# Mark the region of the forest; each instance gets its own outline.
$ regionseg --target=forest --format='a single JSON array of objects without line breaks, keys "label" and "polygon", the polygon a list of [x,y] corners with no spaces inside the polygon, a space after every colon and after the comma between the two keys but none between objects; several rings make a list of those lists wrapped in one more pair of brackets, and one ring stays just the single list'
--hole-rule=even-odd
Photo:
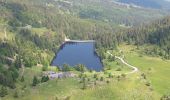
[{"label": "forest", "polygon": [[[1,0],[0,3],[0,83],[2,86],[1,90],[6,91],[6,87],[13,89],[17,88],[16,87],[16,82],[19,76],[19,69],[23,67],[23,66],[29,68],[39,65],[45,66],[50,66],[52,60],[60,46],[64,41],[65,35],[71,39],[86,40],[96,40],[96,50],[98,54],[103,60],[107,58],[105,52],[108,50],[118,50],[118,48],[122,43],[126,43],[129,45],[134,45],[138,47],[145,47],[143,51],[140,52],[143,54],[153,56],[159,56],[164,59],[169,60],[170,58],[170,17],[167,10],[163,10],[146,8],[133,8],[135,7],[128,8],[125,6],[119,5],[114,3],[109,0],[66,0],[21,0]],[[0,90],[0,95],[4,96],[7,93],[2,93]],[[77,67],[76,70],[82,70],[81,68]],[[160,7],[158,4],[155,8]],[[145,45],[153,45],[150,47]],[[46,77],[42,79],[46,81]]]},{"label": "forest", "polygon": [[[115,23],[119,24],[123,23],[126,25],[131,25],[136,24],[135,17],[140,18],[141,16],[137,16],[135,15],[131,17],[126,16],[127,21],[123,21],[126,19],[118,19],[122,15],[114,16],[115,18],[110,18],[109,15],[112,16],[112,15],[101,12],[97,12],[95,7],[93,8],[94,10],[90,9],[88,10],[83,1],[78,1],[84,4],[78,8],[84,10],[77,13],[77,17],[72,15],[75,13],[75,7],[79,6],[76,4],[71,6],[70,4],[65,4],[61,1],[53,4],[61,5],[61,8],[51,7],[53,6],[47,6],[44,3],[46,2],[40,2],[43,4],[38,6],[38,0],[33,4],[34,0],[29,3],[25,1],[19,2],[16,0],[15,1],[9,0],[4,0],[0,3],[2,11],[0,13],[1,17],[0,18],[2,23],[1,26],[1,32],[4,33],[4,27],[8,33],[14,35],[0,38],[0,44],[1,48],[0,53],[1,63],[11,65],[12,63],[8,58],[15,59],[15,68],[20,68],[21,66],[19,62],[22,62],[23,65],[29,67],[38,64],[48,65],[58,47],[64,40],[65,35],[72,39],[92,39],[97,41],[96,47],[100,50],[107,49],[114,49],[122,42],[127,41],[134,44],[139,45],[146,43],[150,43],[155,44],[162,48],[160,51],[158,47],[153,53],[163,56],[168,59],[170,53],[168,43],[168,39],[169,34],[168,29],[169,22],[168,17],[162,20],[162,19],[157,21],[152,24],[139,26],[140,24],[137,25],[140,27],[134,28],[130,28],[126,33],[125,29],[114,25],[110,23],[112,19]],[[36,28],[46,27],[48,31],[44,32],[43,34],[35,33],[32,30],[29,26]],[[68,8],[72,10],[68,12],[74,11],[74,13],[72,14],[64,13]],[[106,6],[108,1],[106,2],[102,2],[97,5],[103,3],[102,8]],[[95,1],[89,1],[88,4],[97,2]],[[101,21],[108,18],[109,22]],[[52,1],[48,1],[48,4],[52,3]],[[48,54],[45,57],[43,53]],[[114,20],[120,21],[116,23]],[[123,14],[120,11],[119,14]],[[158,38],[161,36],[163,38]],[[30,53],[34,52],[35,54]],[[159,51],[155,51],[158,49]]]}]

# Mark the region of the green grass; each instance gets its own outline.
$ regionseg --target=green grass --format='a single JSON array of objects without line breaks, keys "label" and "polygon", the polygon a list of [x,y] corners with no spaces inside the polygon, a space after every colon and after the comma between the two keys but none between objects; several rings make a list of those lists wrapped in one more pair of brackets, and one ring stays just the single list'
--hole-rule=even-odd
[{"label": "green grass", "polygon": [[[146,73],[149,80],[150,80],[154,90],[155,91],[161,94],[161,95],[166,94],[170,94],[170,77],[169,79],[170,73],[170,61],[168,60],[162,60],[161,58],[155,57],[149,57],[145,55],[141,56],[140,55],[140,54],[129,49],[137,48],[134,46],[130,46],[124,45],[121,47],[121,51],[122,49],[124,53],[127,61],[131,64],[138,67],[140,71]],[[135,51],[137,51],[136,49]]]},{"label": "green grass", "polygon": [[[24,73],[25,81],[23,83],[18,80],[17,83],[17,90],[19,94],[19,98],[14,99],[13,97],[14,93],[15,90],[8,90],[9,94],[4,98],[1,99],[4,100],[55,100],[56,96],[59,100],[63,100],[68,97],[72,100],[128,100],[160,100],[160,97],[164,94],[168,94],[170,93],[170,89],[169,85],[170,83],[170,79],[168,78],[170,74],[170,61],[165,61],[159,58],[145,56],[145,55],[141,56],[138,52],[139,50],[133,48],[137,48],[135,46],[121,45],[120,48],[123,52],[125,56],[125,60],[131,64],[139,68],[140,72],[129,75],[126,75],[126,77],[119,80],[118,79],[116,75],[126,72],[131,71],[131,69],[128,69],[127,66],[123,65],[117,60],[114,62],[110,62],[105,59],[105,63],[107,63],[111,65],[111,70],[107,70],[104,74],[104,72],[85,72],[86,76],[90,79],[90,81],[86,81],[87,87],[85,90],[82,90],[82,83],[80,83],[80,79],[78,77],[72,78],[59,79],[51,80],[45,83],[39,84],[38,86],[34,87],[31,86],[32,80],[34,75],[38,76],[39,77],[39,79],[42,74],[42,67],[38,67],[26,68]],[[122,66],[123,66],[122,71],[115,71],[116,68]],[[142,73],[145,73],[147,78],[143,79],[141,76]],[[112,73],[114,75],[113,78],[108,78],[109,73]],[[98,78],[98,80],[94,79],[94,74],[97,74]],[[146,86],[146,82],[151,82],[151,86]],[[104,77],[104,81],[100,81],[100,77]],[[114,51],[115,54],[120,54],[118,51]],[[26,88],[22,89],[25,84]],[[79,72],[75,72],[76,74],[80,74]],[[116,65],[118,61],[120,64]],[[105,82],[109,80],[109,83]],[[56,70],[52,68],[51,70]],[[96,80],[96,85],[94,84],[95,82]]]},{"label": "green grass", "polygon": [[[105,68],[106,69],[110,69],[105,71],[108,73],[112,73],[110,74],[116,75],[126,73],[131,71],[132,69],[121,62],[120,60],[116,59],[114,60],[116,61],[109,61],[108,56],[110,56],[107,52],[106,55],[106,59],[103,60]],[[113,54],[115,54],[114,52]]]},{"label": "green grass", "polygon": [[41,28],[32,28],[31,30],[33,34],[37,34],[41,36],[44,35],[48,34],[47,33],[51,35],[52,36],[55,34],[57,34],[52,31],[44,27]]},{"label": "green grass", "polygon": [[[81,100],[79,99],[86,100],[104,100],[123,99],[124,96],[124,99],[126,95],[129,96],[129,100],[133,97],[133,94],[129,95],[126,93],[132,92],[130,91],[136,92],[136,91],[141,93],[138,95],[136,96],[139,98],[144,98],[147,92],[151,93],[150,92],[149,89],[142,83],[141,82],[136,80],[136,79],[138,75],[127,76],[126,79],[123,79],[119,81],[118,82],[116,77],[110,78],[104,77],[104,81],[96,81],[96,84],[98,85],[94,85],[94,80],[93,76],[95,72],[90,74],[91,73],[86,73],[88,78],[90,78],[90,83],[87,82],[87,89],[83,90],[80,88],[82,88],[82,84],[80,83],[78,78],[70,78],[54,80],[51,80],[45,83],[39,84],[38,86],[34,87],[31,86],[32,80],[34,75],[39,76],[41,75],[41,68],[39,67],[34,67],[32,68],[27,68],[26,67],[24,77],[25,75],[25,82],[21,83],[18,79],[17,86],[17,90],[19,94],[19,98],[14,99],[13,97],[14,93],[15,90],[9,90],[9,95],[2,99],[5,100],[51,100],[55,100],[56,96],[57,97],[62,100],[67,97],[70,97],[71,99],[72,100]],[[99,78],[104,75],[101,71],[100,73],[97,73]],[[110,82],[108,85],[106,82],[108,79]],[[21,88],[25,85],[26,85],[26,88],[24,89]],[[139,92],[141,91],[141,87],[143,90],[143,92]]]}]

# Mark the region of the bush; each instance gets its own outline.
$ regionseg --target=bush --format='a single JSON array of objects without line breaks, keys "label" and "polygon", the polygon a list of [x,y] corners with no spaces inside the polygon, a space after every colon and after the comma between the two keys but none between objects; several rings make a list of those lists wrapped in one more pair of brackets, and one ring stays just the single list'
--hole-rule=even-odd
[{"label": "bush", "polygon": [[110,62],[115,61],[115,56],[111,56],[111,54],[108,58],[108,59]]},{"label": "bush", "polygon": [[85,72],[86,70],[86,69],[85,65],[81,64],[76,65],[74,68],[76,68],[74,69],[81,72]]},{"label": "bush", "polygon": [[150,82],[145,82],[147,83],[144,85],[149,86],[151,85]]},{"label": "bush", "polygon": [[94,78],[97,78],[97,74],[94,74]]},{"label": "bush", "polygon": [[97,80],[99,80],[97,76],[96,79]]},{"label": "bush", "polygon": [[111,82],[108,80],[105,82],[108,84]]},{"label": "bush", "polygon": [[41,78],[41,82],[46,82],[50,79],[49,78],[48,76],[44,76]]},{"label": "bush", "polygon": [[82,72],[80,75],[79,73],[79,78],[82,78],[83,76]]},{"label": "bush", "polygon": [[86,89],[86,78],[84,76],[82,80],[83,86],[82,88],[83,90]]},{"label": "bush", "polygon": [[91,69],[88,71],[91,73],[94,71]]},{"label": "bush", "polygon": [[60,71],[59,67],[56,67],[56,72]]},{"label": "bush", "polygon": [[121,74],[122,78],[126,78],[126,74]]},{"label": "bush", "polygon": [[121,78],[119,74],[117,77],[118,82],[119,81],[120,81]]},{"label": "bush", "polygon": [[141,75],[143,78],[144,79],[146,79],[146,76],[143,72]]},{"label": "bush", "polygon": [[14,98],[18,98],[19,97],[18,92],[16,89],[14,93]]},{"label": "bush", "polygon": [[23,82],[24,82],[25,78],[24,80],[24,76],[22,76],[20,81]]},{"label": "bush", "polygon": [[117,69],[115,70],[117,71],[121,71],[123,69],[119,68]]},{"label": "bush", "polygon": [[170,95],[163,95],[160,100],[170,100]]},{"label": "bush", "polygon": [[109,78],[113,78],[113,76],[110,72],[109,74]]},{"label": "bush", "polygon": [[38,78],[35,76],[34,76],[32,84],[32,86],[36,86],[39,82]]},{"label": "bush", "polygon": [[103,81],[105,79],[102,77],[101,76],[100,81]]},{"label": "bush", "polygon": [[62,71],[66,72],[71,70],[68,64],[63,64]]},{"label": "bush", "polygon": [[47,71],[48,69],[48,67],[47,66],[43,66],[42,69],[42,71]]},{"label": "bush", "polygon": [[90,81],[90,78],[88,78],[87,81]]},{"label": "bush", "polygon": [[23,90],[27,87],[26,84],[24,84],[21,89]]}]

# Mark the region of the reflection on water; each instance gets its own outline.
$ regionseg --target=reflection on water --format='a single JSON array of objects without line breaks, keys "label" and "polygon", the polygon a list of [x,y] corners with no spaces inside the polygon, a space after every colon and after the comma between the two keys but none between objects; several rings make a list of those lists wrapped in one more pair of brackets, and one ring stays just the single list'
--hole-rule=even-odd
[{"label": "reflection on water", "polygon": [[101,71],[103,69],[103,65],[100,59],[100,58],[95,51],[94,42],[67,42],[65,43],[61,46],[54,59],[53,60],[51,65],[53,66],[57,66],[62,67],[63,64],[69,64],[70,66],[74,66],[78,64],[82,64],[86,66],[87,68],[92,70]]}]

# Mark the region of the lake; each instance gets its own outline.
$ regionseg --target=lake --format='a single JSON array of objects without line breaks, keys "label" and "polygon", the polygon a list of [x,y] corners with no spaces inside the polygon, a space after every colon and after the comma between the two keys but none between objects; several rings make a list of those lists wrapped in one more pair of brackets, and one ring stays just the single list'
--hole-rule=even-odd
[{"label": "lake", "polygon": [[67,64],[71,66],[76,66],[74,65],[82,64],[86,66],[88,70],[89,69],[97,71],[101,71],[103,69],[103,65],[100,58],[95,51],[95,42],[65,42],[60,48],[53,60],[51,64],[53,66],[59,66],[60,68],[64,65],[62,64]]}]

